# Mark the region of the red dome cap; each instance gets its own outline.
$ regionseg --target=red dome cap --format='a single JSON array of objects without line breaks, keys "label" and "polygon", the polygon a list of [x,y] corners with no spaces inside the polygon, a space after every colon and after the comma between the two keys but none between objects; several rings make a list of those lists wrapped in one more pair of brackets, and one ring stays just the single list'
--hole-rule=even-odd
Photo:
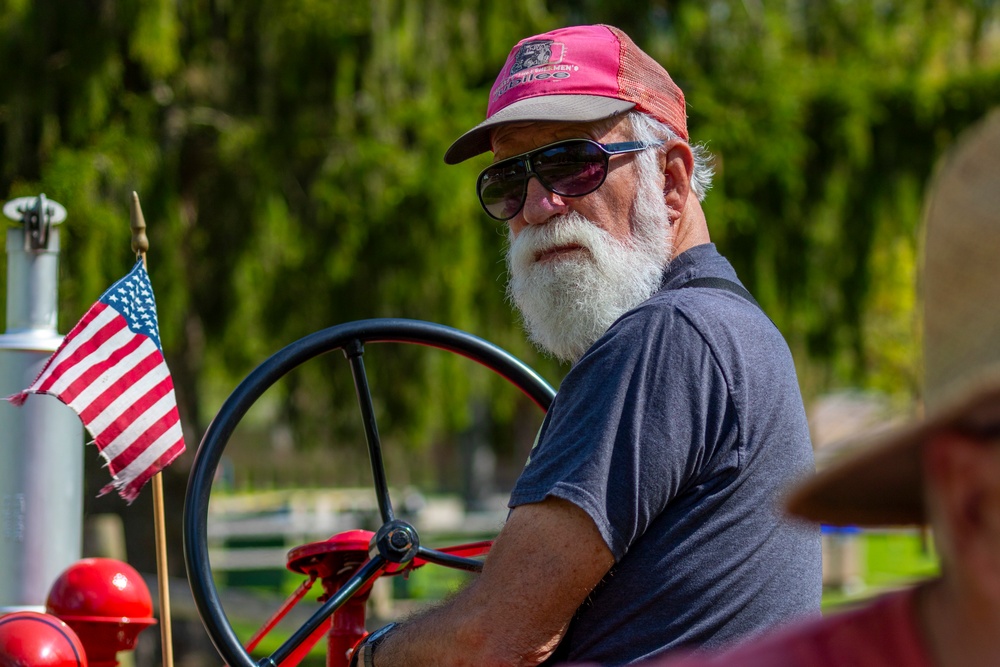
[{"label": "red dome cap", "polygon": [[25,611],[0,616],[0,667],[87,667],[86,653],[76,633],[63,622],[53,616],[36,612]]},{"label": "red dome cap", "polygon": [[50,589],[46,605],[47,611],[63,619],[111,620],[128,621],[152,620],[153,607],[149,590],[139,573],[127,563],[109,558],[87,558],[76,562],[61,574]]}]

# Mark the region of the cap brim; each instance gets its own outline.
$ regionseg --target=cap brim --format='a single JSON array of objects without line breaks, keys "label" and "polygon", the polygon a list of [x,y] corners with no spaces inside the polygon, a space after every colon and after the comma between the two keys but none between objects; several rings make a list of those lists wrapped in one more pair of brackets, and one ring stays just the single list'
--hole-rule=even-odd
[{"label": "cap brim", "polygon": [[920,447],[933,432],[954,424],[969,424],[982,419],[992,420],[1000,416],[1000,373],[992,372],[944,402],[943,406],[925,419],[871,433],[837,446],[837,456],[815,475],[793,489],[786,499],[786,508],[791,514],[814,521],[833,525],[882,526],[915,525],[926,523],[923,495],[923,479]]},{"label": "cap brim", "polygon": [[590,122],[605,119],[636,107],[634,103],[609,97],[586,95],[545,95],[520,100],[502,109],[458,138],[445,153],[444,159],[447,164],[457,164],[472,157],[491,150],[490,131],[500,125],[515,122]]}]

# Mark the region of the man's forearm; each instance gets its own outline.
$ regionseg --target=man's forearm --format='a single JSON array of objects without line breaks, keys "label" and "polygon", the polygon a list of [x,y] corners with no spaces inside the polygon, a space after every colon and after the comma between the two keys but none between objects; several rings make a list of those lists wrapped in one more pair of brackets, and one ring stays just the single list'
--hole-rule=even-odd
[{"label": "man's forearm", "polygon": [[589,516],[570,502],[551,497],[543,502],[515,507],[487,557],[481,575],[451,599],[394,628],[377,647],[374,663],[379,667],[480,667],[505,666],[531,667],[544,661],[555,650],[576,610],[612,565],[614,559]]},{"label": "man's forearm", "polygon": [[[515,638],[502,636],[507,633],[493,628],[483,612],[483,607],[475,601],[476,595],[475,587],[478,582],[474,583],[443,605],[433,608],[394,627],[379,645],[374,657],[374,664],[379,667],[456,667],[464,665],[482,667],[494,665],[538,665],[549,652],[527,651],[532,655],[520,656],[518,645],[526,643]],[[558,638],[553,638],[552,649],[558,642]]]}]

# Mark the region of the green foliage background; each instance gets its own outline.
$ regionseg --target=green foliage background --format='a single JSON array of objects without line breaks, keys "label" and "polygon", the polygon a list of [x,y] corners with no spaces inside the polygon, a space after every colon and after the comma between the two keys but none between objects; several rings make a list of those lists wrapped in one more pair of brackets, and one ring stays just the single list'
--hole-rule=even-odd
[{"label": "green foliage background", "polygon": [[[397,316],[431,320],[473,332],[514,352],[556,384],[565,370],[527,346],[504,296],[503,231],[480,211],[471,185],[487,156],[448,168],[440,156],[455,136],[482,119],[487,91],[514,41],[567,23],[606,22],[620,26],[668,69],[686,92],[692,137],[716,154],[718,174],[705,206],[714,239],[790,341],[806,397],[841,387],[874,388],[911,400],[919,395],[916,281],[922,194],[937,159],[961,131],[1000,102],[1000,10],[994,0],[675,0],[598,1],[488,0],[119,0],[75,2],[4,0],[0,6],[0,189],[3,200],[43,192],[68,208],[61,262],[60,323],[63,331],[131,264],[127,207],[132,190],[140,194],[151,241],[149,261],[167,360],[173,373],[191,451],[222,400],[241,378],[271,352],[314,330],[359,318]],[[404,430],[396,447],[425,448],[447,430],[469,426],[473,407],[487,405],[492,424],[511,424],[524,406],[496,389],[496,380],[467,373],[461,360],[401,350],[386,353],[397,365],[373,370],[383,416]],[[349,376],[318,365],[304,368],[279,389],[269,416],[293,431],[298,451],[335,441],[353,418],[334,415],[330,396],[350,395]],[[172,472],[183,487],[184,461]]]}]

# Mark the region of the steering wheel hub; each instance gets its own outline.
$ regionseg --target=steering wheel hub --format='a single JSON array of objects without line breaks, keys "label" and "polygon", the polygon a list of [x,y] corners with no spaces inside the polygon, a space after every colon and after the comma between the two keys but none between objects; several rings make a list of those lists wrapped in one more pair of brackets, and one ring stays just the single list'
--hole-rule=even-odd
[{"label": "steering wheel hub", "polygon": [[419,550],[419,537],[414,527],[407,522],[396,519],[388,522],[381,527],[373,539],[369,552],[370,557],[374,558],[376,553],[389,562],[403,564],[411,562]]}]

